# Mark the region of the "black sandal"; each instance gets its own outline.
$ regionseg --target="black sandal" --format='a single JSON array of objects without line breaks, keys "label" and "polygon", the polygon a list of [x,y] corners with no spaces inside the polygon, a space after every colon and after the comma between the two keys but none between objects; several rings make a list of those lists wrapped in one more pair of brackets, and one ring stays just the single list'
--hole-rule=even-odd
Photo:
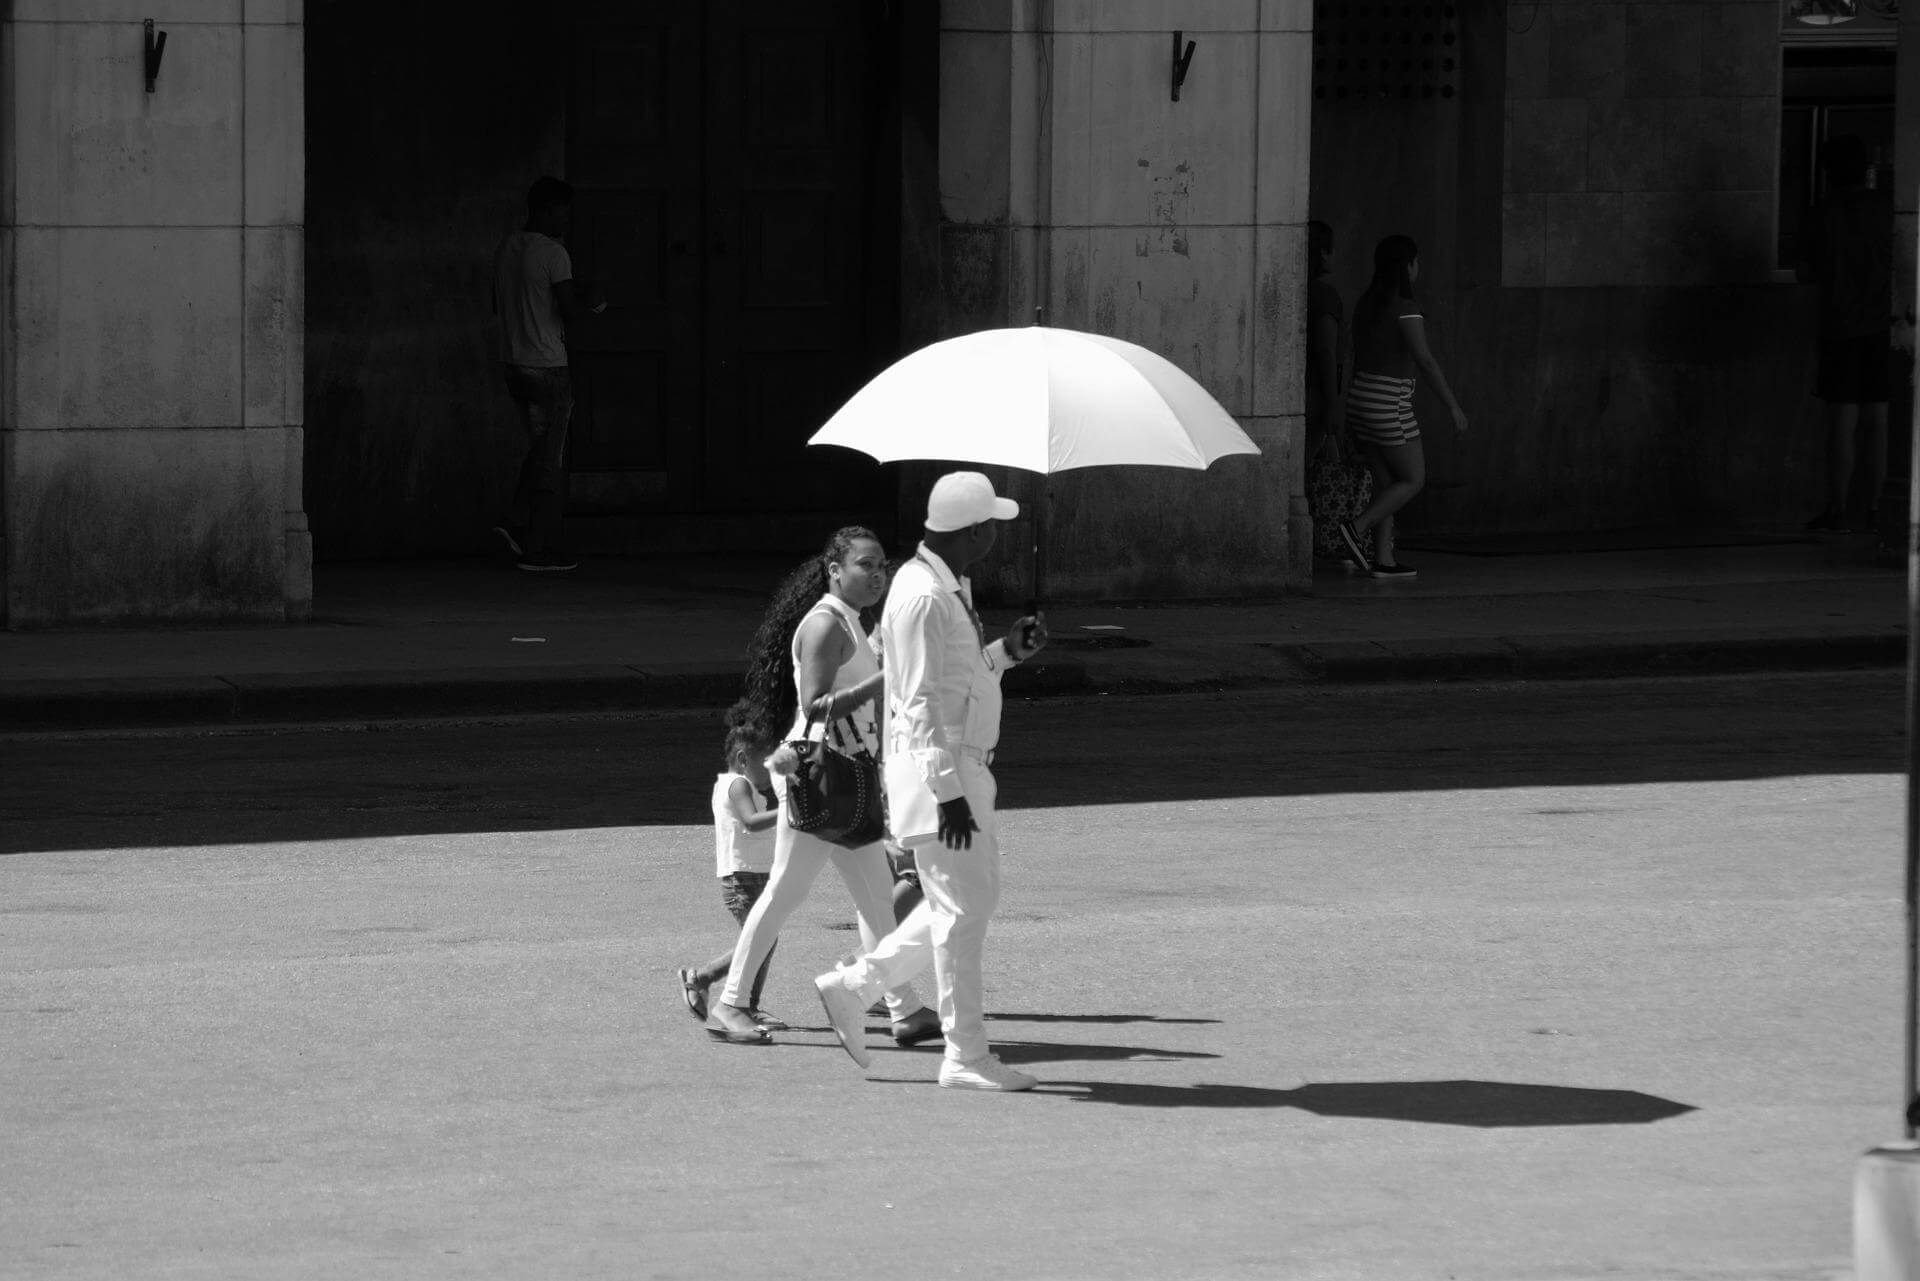
[{"label": "black sandal", "polygon": [[766,1029],[754,1022],[746,1012],[720,1002],[713,1002],[705,1024],[708,1034],[714,1039],[734,1044],[772,1044],[771,1037]]},{"label": "black sandal", "polygon": [[707,991],[709,985],[699,980],[694,970],[690,968],[680,968],[677,973],[682,986],[683,998],[689,1010],[696,1019],[705,1021],[708,1013]]}]

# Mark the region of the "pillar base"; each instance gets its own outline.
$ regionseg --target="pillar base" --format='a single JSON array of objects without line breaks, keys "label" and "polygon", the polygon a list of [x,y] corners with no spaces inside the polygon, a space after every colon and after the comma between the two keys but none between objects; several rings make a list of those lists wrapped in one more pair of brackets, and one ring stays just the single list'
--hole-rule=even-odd
[{"label": "pillar base", "polygon": [[1864,1153],[1856,1170],[1854,1210],[1854,1243],[1855,1281],[1909,1281],[1920,1276],[1920,1143],[1909,1141],[1884,1145]]}]

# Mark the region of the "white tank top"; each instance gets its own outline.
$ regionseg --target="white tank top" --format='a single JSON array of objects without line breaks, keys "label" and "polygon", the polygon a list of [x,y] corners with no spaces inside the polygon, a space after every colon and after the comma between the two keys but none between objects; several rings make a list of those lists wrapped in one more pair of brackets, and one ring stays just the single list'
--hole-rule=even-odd
[{"label": "white tank top", "polygon": [[[802,625],[817,613],[826,612],[836,616],[854,643],[852,655],[836,672],[830,684],[830,691],[842,690],[867,679],[880,671],[878,652],[860,622],[857,611],[835,596],[829,594],[822,597],[802,620]],[[835,721],[828,729],[828,741],[843,754],[865,753],[878,759],[881,753],[882,735],[879,720],[879,700],[870,700],[847,716]],[[806,728],[806,709],[800,687],[799,636],[797,630],[790,655],[798,707],[788,737],[797,740]]]},{"label": "white tank top", "polygon": [[[738,819],[730,802],[729,792],[734,781],[745,776],[729,773],[718,774],[713,790],[711,804],[714,823],[716,866],[716,877],[723,877],[741,871],[770,873],[774,857],[774,830],[770,827],[760,832],[749,831]],[[757,814],[769,808],[764,798],[749,782],[752,810]]]}]

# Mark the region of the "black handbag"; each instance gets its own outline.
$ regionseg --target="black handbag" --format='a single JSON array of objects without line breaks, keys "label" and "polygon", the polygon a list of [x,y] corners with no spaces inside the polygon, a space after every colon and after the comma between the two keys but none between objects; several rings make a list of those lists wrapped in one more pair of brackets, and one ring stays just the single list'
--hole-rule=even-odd
[{"label": "black handbag", "polygon": [[797,765],[787,780],[786,807],[789,824],[793,829],[843,847],[860,847],[879,841],[885,833],[885,804],[878,762],[866,753],[846,755],[812,734],[817,721],[809,717],[802,737],[785,745],[797,756]]}]

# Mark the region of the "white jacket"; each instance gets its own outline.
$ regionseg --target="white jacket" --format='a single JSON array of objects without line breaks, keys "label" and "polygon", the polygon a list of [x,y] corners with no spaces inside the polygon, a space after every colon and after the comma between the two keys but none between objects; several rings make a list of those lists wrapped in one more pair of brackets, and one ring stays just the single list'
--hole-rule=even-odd
[{"label": "white jacket", "polygon": [[955,758],[970,754],[983,760],[998,744],[1002,708],[1001,675],[1013,663],[1001,639],[986,645],[971,610],[971,585],[924,545],[895,574],[880,624],[887,709],[885,762],[890,826],[894,839],[905,842],[938,832],[938,804],[964,795]]}]

